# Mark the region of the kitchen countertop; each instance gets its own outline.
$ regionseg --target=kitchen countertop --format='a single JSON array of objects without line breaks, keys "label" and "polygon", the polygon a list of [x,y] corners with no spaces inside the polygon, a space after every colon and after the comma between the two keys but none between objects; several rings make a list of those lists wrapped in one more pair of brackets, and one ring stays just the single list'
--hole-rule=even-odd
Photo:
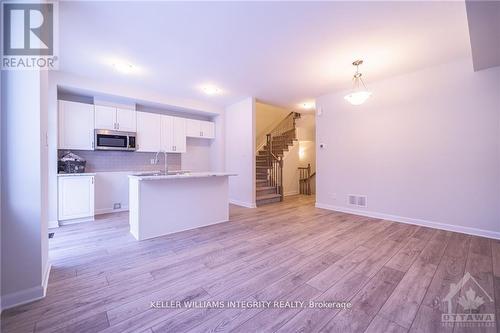
[{"label": "kitchen countertop", "polygon": [[58,173],[57,176],[60,177],[67,177],[84,176],[94,176],[97,174],[95,173]]},{"label": "kitchen countertop", "polygon": [[199,178],[216,177],[237,176],[233,173],[213,172],[187,172],[189,173],[184,173],[169,175],[150,175],[142,173],[129,175],[129,178],[134,178],[140,180],[159,180],[180,179]]}]

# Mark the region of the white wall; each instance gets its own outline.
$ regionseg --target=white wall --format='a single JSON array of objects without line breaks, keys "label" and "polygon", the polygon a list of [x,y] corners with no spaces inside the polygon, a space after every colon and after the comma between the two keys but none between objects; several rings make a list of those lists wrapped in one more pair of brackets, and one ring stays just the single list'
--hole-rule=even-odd
[{"label": "white wall", "polygon": [[203,139],[195,138],[187,138],[187,146],[186,153],[181,153],[181,166],[183,170],[195,171],[212,171],[212,161],[211,157],[212,153],[211,145],[213,144],[212,140]]},{"label": "white wall", "polygon": [[254,150],[255,142],[255,103],[254,99],[249,97],[237,103],[228,106],[225,111],[225,149],[226,171],[237,174],[237,176],[229,177],[229,198],[232,203],[248,207],[255,207],[255,154]]},{"label": "white wall", "polygon": [[[289,151],[285,153],[283,167],[283,181],[284,195],[286,196],[299,194],[299,174],[298,167],[307,167],[308,164],[311,164],[311,172],[314,172],[316,163],[315,158],[315,141],[302,140],[304,141],[294,141],[293,145],[289,147]],[[315,188],[313,184],[311,188]]]},{"label": "white wall", "polygon": [[299,188],[298,184],[299,180],[299,176],[298,167],[301,166],[299,155],[300,145],[299,141],[294,141],[293,145],[289,147],[289,151],[285,153],[283,163],[283,191],[285,196],[294,195],[299,194]]},{"label": "white wall", "polygon": [[266,135],[280,123],[290,112],[286,109],[267,104],[260,102],[255,102],[255,113],[256,143],[256,149],[264,140]]},{"label": "white wall", "polygon": [[225,111],[221,111],[218,116],[213,117],[212,121],[216,122],[215,123],[215,131],[216,139],[212,141],[211,145],[210,160],[211,171],[216,171],[221,172],[225,171]]},{"label": "white wall", "polygon": [[317,98],[316,105],[323,113],[317,117],[317,147],[322,143],[327,147],[317,149],[317,206],[346,211],[355,209],[347,204],[347,194],[368,195],[368,208],[356,208],[356,212],[405,222],[425,224],[443,228],[500,238],[500,67],[474,73],[469,59],[439,66],[377,82],[370,82],[368,76],[366,82],[373,95],[365,104],[356,107],[349,104],[342,98],[347,92],[334,93]]},{"label": "white wall", "polygon": [[299,174],[298,167],[307,167],[308,164],[311,164],[311,170],[313,173],[316,169],[315,135],[315,118],[314,114],[302,114],[300,118],[296,120],[296,129],[297,141],[294,141],[293,146],[290,146],[288,152],[285,152],[283,170],[283,178],[284,196],[299,194]]},{"label": "white wall", "polygon": [[42,71],[40,74],[39,88],[40,94],[39,106],[40,118],[40,167],[41,197],[41,231],[40,229],[41,245],[42,271],[42,284],[43,288],[46,288],[48,283],[48,276],[50,272],[48,232],[48,222],[49,206],[48,191],[49,183],[48,176],[49,160],[48,123],[48,90],[49,84],[47,71]]},{"label": "white wall", "polygon": [[[128,176],[131,172],[96,172],[95,181],[95,215],[114,212],[115,211],[119,211],[128,210],[129,206],[129,183]],[[121,210],[114,210],[114,203],[121,203]]]},{"label": "white wall", "polygon": [[47,195],[47,167],[46,124],[47,108],[46,104],[47,72],[29,71],[1,71],[2,94],[1,167],[1,200],[2,241],[1,256],[2,276],[1,280],[2,308],[12,307],[44,296],[49,272],[46,199]]}]

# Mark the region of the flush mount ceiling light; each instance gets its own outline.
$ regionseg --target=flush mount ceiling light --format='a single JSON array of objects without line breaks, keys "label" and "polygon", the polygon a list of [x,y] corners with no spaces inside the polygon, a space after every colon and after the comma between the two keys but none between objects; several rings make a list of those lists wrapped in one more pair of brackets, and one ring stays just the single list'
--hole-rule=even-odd
[{"label": "flush mount ceiling light", "polygon": [[306,102],[302,103],[301,107],[306,110],[310,110],[314,108],[315,106],[314,102]]},{"label": "flush mount ceiling light", "polygon": [[344,97],[345,99],[353,105],[361,105],[370,97],[372,93],[367,90],[365,85],[361,77],[363,75],[359,71],[359,67],[363,62],[363,60],[357,60],[352,63],[356,67],[356,71],[353,77],[353,87],[352,92]]},{"label": "flush mount ceiling light", "polygon": [[205,93],[205,94],[210,95],[215,95],[220,93],[220,89],[212,85],[206,85],[208,86],[203,86],[202,89]]},{"label": "flush mount ceiling light", "polygon": [[134,70],[134,66],[131,64],[124,63],[120,62],[116,62],[112,64],[114,69],[119,72],[124,74],[128,74],[133,72]]}]

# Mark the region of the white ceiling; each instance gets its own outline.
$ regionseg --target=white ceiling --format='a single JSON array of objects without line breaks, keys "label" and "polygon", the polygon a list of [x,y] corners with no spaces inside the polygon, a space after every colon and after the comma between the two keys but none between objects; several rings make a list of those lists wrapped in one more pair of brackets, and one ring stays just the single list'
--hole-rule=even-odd
[{"label": "white ceiling", "polygon": [[[246,96],[253,96],[265,102],[291,107],[325,93],[350,87],[353,70],[351,63],[355,58],[362,58],[365,62],[361,69],[368,85],[373,81],[470,56],[470,48],[464,2],[345,2],[311,3],[304,2],[202,3],[136,2],[60,2],[60,70],[110,82],[126,82],[135,87],[185,98],[212,101],[219,105],[226,105]],[[115,58],[136,65],[136,73],[120,74],[111,65]],[[205,96],[198,86],[206,83],[215,84],[224,91],[220,96]]]}]

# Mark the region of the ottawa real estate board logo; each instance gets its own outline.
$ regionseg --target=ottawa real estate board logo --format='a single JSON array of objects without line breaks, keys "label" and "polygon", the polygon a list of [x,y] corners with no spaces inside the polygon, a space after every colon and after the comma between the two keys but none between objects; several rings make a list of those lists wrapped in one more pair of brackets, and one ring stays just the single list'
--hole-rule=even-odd
[{"label": "ottawa real estate board logo", "polygon": [[462,279],[456,283],[451,283],[448,294],[442,300],[444,307],[447,311],[441,315],[442,325],[446,327],[484,328],[495,327],[495,315],[494,300],[478,281],[467,271]]},{"label": "ottawa real estate board logo", "polygon": [[6,70],[45,70],[58,69],[58,28],[58,6],[57,2],[30,3],[26,2],[2,2],[1,10],[2,26],[2,50],[1,69]]}]

